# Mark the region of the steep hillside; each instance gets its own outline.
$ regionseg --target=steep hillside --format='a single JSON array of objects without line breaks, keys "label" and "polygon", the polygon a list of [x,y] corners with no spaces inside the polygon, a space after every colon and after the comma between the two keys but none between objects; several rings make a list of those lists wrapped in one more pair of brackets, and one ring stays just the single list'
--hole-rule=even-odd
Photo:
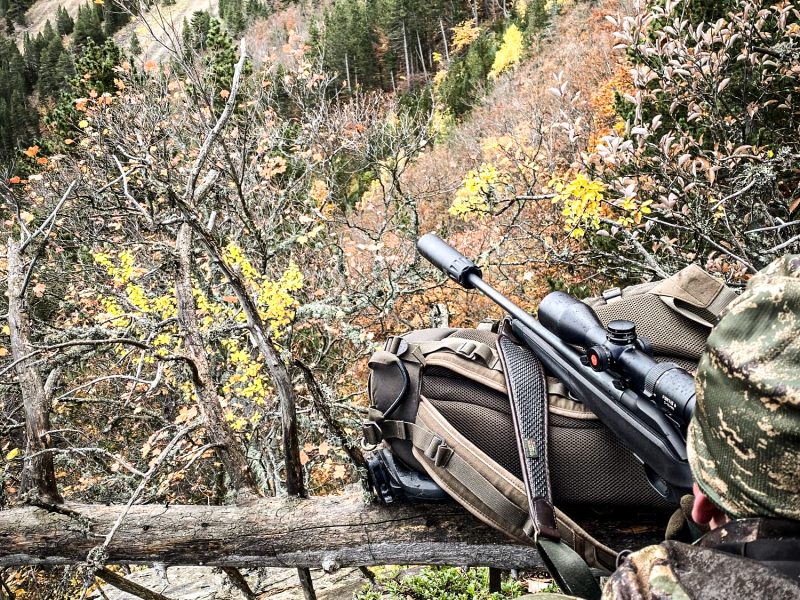
[{"label": "steep hillside", "polygon": [[[606,15],[626,14],[632,4],[626,0],[606,0],[599,3],[574,3],[567,6],[562,14],[529,51],[531,56],[511,72],[500,77],[479,105],[438,144],[414,161],[407,177],[416,197],[431,199],[433,213],[442,212],[452,201],[451,193],[457,189],[467,172],[486,160],[484,149],[489,141],[505,135],[542,144],[537,155],[541,162],[539,188],[549,180],[548,174],[569,165],[586,143],[594,128],[599,126],[592,102],[605,89],[604,85],[618,69],[618,57],[613,50],[613,26],[605,19]],[[559,125],[569,117],[582,116],[583,127],[571,135],[563,136]]]},{"label": "steep hillside", "polygon": [[[143,51],[143,56],[149,59],[157,59],[167,54],[163,44],[174,45],[170,40],[178,40],[184,19],[190,19],[195,11],[206,11],[215,16],[218,14],[218,0],[176,0],[173,5],[167,6],[156,4],[114,35],[115,40],[122,48],[127,48],[130,37],[135,30]],[[72,17],[76,18],[79,6],[85,4],[87,0],[37,0],[25,15],[29,26],[17,29],[17,39],[20,46],[26,32],[33,37],[42,30],[49,19],[52,23],[58,7],[63,6]]]}]

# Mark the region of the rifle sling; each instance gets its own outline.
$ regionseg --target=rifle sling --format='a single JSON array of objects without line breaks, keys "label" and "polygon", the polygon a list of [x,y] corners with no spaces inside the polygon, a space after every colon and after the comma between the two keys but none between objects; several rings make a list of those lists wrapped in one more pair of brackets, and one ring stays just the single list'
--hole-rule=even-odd
[{"label": "rifle sling", "polygon": [[531,350],[519,343],[511,332],[509,319],[503,322],[497,344],[505,376],[526,492],[528,497],[533,537],[540,554],[550,573],[563,592],[584,598],[599,599],[601,594],[600,588],[586,563],[574,550],[561,541],[552,500],[548,468],[547,429],[548,401],[544,371],[538,359]]}]

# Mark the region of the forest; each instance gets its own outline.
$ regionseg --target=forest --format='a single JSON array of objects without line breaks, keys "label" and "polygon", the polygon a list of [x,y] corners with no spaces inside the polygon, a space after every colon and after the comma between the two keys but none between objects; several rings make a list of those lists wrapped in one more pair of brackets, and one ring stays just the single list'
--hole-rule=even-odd
[{"label": "forest", "polygon": [[[800,9],[787,2],[683,0],[336,0],[325,2],[225,0],[173,22],[169,10],[186,9],[183,0],[144,3],[110,0],[54,7],[49,21],[33,23],[29,0],[0,0],[0,279],[0,598],[98,598],[105,582],[145,599],[165,596],[124,583],[132,565],[218,565],[244,598],[260,597],[251,576],[266,565],[296,568],[306,598],[314,597],[311,569],[367,568],[403,564],[455,565],[453,544],[471,549],[474,564],[511,569],[541,566],[533,551],[452,507],[378,506],[369,500],[361,425],[368,415],[367,360],[388,336],[435,325],[472,327],[501,313],[489,300],[463,291],[416,255],[415,241],[433,230],[477,261],[494,286],[530,311],[548,291],[559,289],[584,298],[608,288],[664,278],[694,263],[737,290],[775,257],[800,252],[800,111],[794,101],[800,75]],[[374,544],[369,529],[389,532],[401,521],[392,544]],[[503,598],[522,594],[522,587],[504,583]]]}]

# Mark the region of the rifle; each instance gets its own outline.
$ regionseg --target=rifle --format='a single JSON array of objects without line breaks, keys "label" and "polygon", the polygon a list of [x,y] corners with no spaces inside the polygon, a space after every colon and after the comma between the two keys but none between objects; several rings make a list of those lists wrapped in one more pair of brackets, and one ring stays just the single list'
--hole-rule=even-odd
[{"label": "rifle", "polygon": [[574,397],[590,409],[643,464],[650,484],[664,498],[677,503],[682,495],[691,492],[692,478],[687,460],[686,430],[695,406],[695,387],[692,375],[673,363],[658,363],[653,360],[651,346],[645,338],[637,336],[634,322],[628,321],[613,321],[605,328],[590,307],[564,292],[549,293],[539,305],[538,320],[484,281],[480,268],[436,235],[429,232],[418,240],[417,249],[421,255],[465,289],[477,289],[508,312],[514,334],[530,348],[549,372],[564,383]]}]

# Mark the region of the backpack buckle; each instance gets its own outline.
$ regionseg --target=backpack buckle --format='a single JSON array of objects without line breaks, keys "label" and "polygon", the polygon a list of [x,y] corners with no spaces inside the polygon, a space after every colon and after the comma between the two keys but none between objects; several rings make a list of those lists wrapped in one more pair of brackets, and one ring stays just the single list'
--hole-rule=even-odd
[{"label": "backpack buckle", "polygon": [[375,421],[369,421],[362,424],[362,432],[365,442],[370,445],[378,445],[383,439],[383,435],[380,427]]},{"label": "backpack buckle", "polygon": [[476,355],[475,352],[479,346],[475,342],[467,340],[457,348],[456,353],[465,357],[473,361]]},{"label": "backpack buckle", "polygon": [[454,452],[443,439],[435,435],[428,445],[424,452],[425,456],[434,462],[436,467],[443,467],[448,464]]}]

